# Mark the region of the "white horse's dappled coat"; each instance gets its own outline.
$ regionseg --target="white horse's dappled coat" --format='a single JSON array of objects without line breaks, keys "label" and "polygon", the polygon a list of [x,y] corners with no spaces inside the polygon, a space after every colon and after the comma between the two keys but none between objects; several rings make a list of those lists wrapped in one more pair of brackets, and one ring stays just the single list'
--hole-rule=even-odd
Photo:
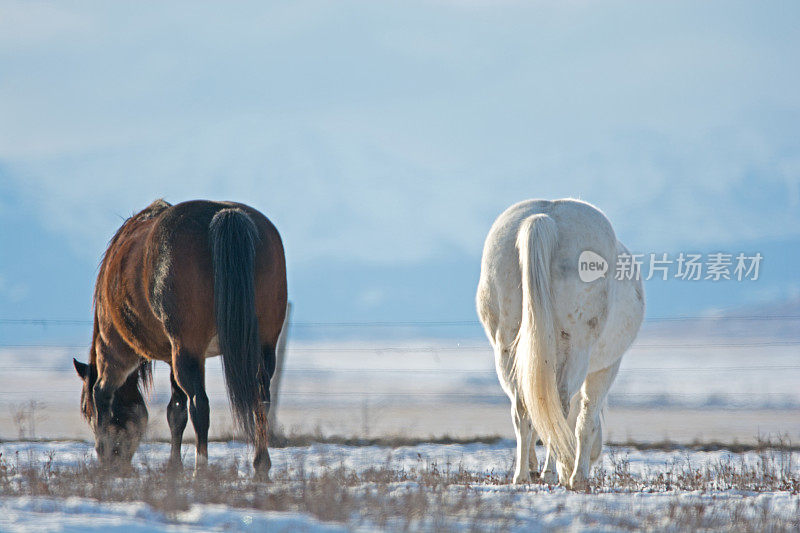
[{"label": "white horse's dappled coat", "polygon": [[[502,386],[512,401],[512,413],[517,441],[515,483],[530,481],[530,472],[539,472],[533,445],[537,432],[550,449],[543,473],[554,481],[552,451],[556,452],[559,482],[575,489],[585,486],[591,463],[599,456],[602,444],[601,412],[609,388],[617,373],[622,355],[634,340],[644,316],[644,295],[640,279],[616,280],[614,273],[617,256],[628,251],[617,239],[609,221],[596,207],[578,200],[566,199],[554,201],[530,200],[510,206],[494,223],[485,242],[476,308],[495,352],[496,368]],[[608,270],[604,276],[589,282],[580,281],[579,257],[583,251],[595,252],[607,262]]]}]

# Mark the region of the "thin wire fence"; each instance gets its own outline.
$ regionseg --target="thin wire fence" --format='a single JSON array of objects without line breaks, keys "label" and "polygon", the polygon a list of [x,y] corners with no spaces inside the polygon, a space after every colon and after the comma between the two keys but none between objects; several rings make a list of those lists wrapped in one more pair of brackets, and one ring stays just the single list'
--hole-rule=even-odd
[{"label": "thin wire fence", "polygon": [[[338,375],[347,376],[406,375],[418,378],[452,375],[492,379],[495,374],[494,369],[440,368],[408,365],[400,367],[384,368],[293,365],[292,354],[311,356],[322,354],[356,354],[360,357],[403,356],[410,354],[433,354],[486,353],[487,361],[492,361],[491,348],[487,342],[480,344],[473,338],[469,344],[449,341],[440,345],[424,344],[380,345],[371,340],[367,345],[356,343],[345,347],[340,342],[326,347],[320,342],[288,347],[287,367],[282,370],[284,374],[298,379],[306,376],[329,377]],[[620,375],[643,375],[669,372],[698,373],[711,377],[716,373],[737,374],[789,373],[800,370],[800,350],[796,362],[786,362],[784,358],[769,364],[757,361],[747,364],[717,364],[689,366],[675,366],[665,365],[625,368],[620,369]],[[677,353],[690,350],[737,351],[800,346],[800,339],[788,338],[743,339],[739,341],[713,340],[698,342],[656,342],[645,340],[632,345],[632,351],[673,350]],[[280,391],[281,397],[300,398],[337,397],[384,398],[423,397],[474,399],[475,392],[430,391],[328,390],[307,390],[307,386],[298,389]],[[481,325],[477,321],[457,320],[424,321],[292,322],[291,329],[321,330],[363,328],[369,329],[390,328],[407,328],[472,327]],[[767,315],[653,317],[646,320],[648,324],[683,322],[695,322],[706,324],[785,322],[800,325],[800,315],[790,314]],[[66,371],[66,367],[54,368],[37,364],[26,364],[17,359],[5,361],[0,357],[0,374],[5,376],[38,375]],[[74,319],[30,318],[0,318],[0,327],[71,326],[91,325],[91,321]],[[39,349],[86,350],[89,344],[0,343],[0,349],[14,349],[35,350]],[[0,391],[0,398],[7,400],[34,394],[73,394],[74,390],[47,389],[38,391],[30,390]],[[614,395],[619,398],[658,398],[662,392],[619,392]],[[781,398],[786,393],[764,390],[759,396]],[[705,392],[681,392],[680,396],[688,398],[706,396]],[[506,398],[499,389],[482,397]],[[752,393],[731,391],[725,396],[744,397]],[[211,397],[224,397],[224,393],[212,392]],[[221,369],[215,368],[210,373],[216,376]]]},{"label": "thin wire fence", "polygon": [[[356,374],[384,374],[388,373],[407,374],[456,374],[479,375],[495,375],[495,370],[480,370],[437,368],[349,368],[291,367],[283,370],[284,374],[306,375],[339,373]],[[735,366],[678,367],[665,366],[661,367],[624,368],[619,371],[619,374],[657,372],[718,372],[723,371],[740,372],[794,370],[800,370],[800,364],[792,365],[769,365]],[[19,372],[23,373],[34,372],[50,373],[61,370],[52,368],[43,368],[39,366],[10,366],[0,365],[0,372]]]}]

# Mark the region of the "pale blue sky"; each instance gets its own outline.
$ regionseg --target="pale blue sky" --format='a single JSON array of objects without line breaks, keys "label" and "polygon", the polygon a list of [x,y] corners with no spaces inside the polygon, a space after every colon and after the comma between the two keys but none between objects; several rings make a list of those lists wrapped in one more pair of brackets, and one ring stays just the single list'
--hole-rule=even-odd
[{"label": "pale blue sky", "polygon": [[[415,291],[430,293],[431,277],[456,268],[465,282],[451,291],[465,297],[435,310],[442,318],[471,316],[472,285],[484,236],[493,219],[509,204],[528,197],[580,197],[603,208],[628,246],[643,251],[720,248],[738,243],[797,242],[800,237],[800,5],[796,2],[302,2],[127,2],[4,2],[0,2],[0,217],[6,250],[0,250],[0,298],[29,300],[25,312],[48,316],[47,301],[8,248],[24,255],[45,242],[58,242],[60,260],[52,275],[83,284],[121,219],[160,196],[174,202],[198,197],[241,200],[263,210],[282,231],[302,316],[328,317],[307,287],[331,264],[341,265],[341,276],[368,269],[376,278],[341,279],[341,316],[415,316],[409,303],[393,305],[387,290],[398,268],[409,276],[403,291],[413,303]],[[17,222],[34,228],[24,239],[13,236]],[[88,314],[85,300],[61,312]],[[778,294],[797,285],[797,278],[768,290]],[[716,306],[709,302],[694,302],[695,310]],[[20,303],[0,308],[11,315]]]}]

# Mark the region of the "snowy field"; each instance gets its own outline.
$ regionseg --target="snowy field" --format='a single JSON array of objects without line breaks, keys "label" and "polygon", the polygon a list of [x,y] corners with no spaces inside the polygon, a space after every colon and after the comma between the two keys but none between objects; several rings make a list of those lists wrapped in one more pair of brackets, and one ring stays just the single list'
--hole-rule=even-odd
[{"label": "snowy field", "polygon": [[[168,456],[167,444],[145,444],[134,458],[135,470],[122,478],[105,479],[92,467],[92,446],[83,442],[11,442],[0,444],[4,468],[1,472],[0,531],[57,531],[86,530],[165,531],[244,530],[250,531],[435,530],[503,530],[532,531],[565,530],[611,531],[641,528],[678,531],[689,529],[792,531],[800,527],[800,454],[769,449],[735,454],[727,451],[644,451],[623,447],[608,448],[595,472],[591,494],[572,492],[538,483],[520,487],[509,484],[513,442],[505,440],[492,444],[477,443],[458,445],[426,444],[396,447],[367,446],[359,447],[325,444],[274,449],[271,483],[250,482],[249,449],[239,443],[212,443],[209,450],[211,467],[207,476],[195,479],[188,472],[169,482],[163,468]],[[194,450],[184,448],[184,461],[190,464]]]},{"label": "snowy field", "polygon": [[[86,346],[5,346],[0,353],[0,531],[63,531],[91,529],[137,531],[269,530],[273,531],[412,530],[618,531],[634,529],[792,531],[800,530],[800,452],[757,444],[764,437],[795,445],[800,444],[800,334],[795,323],[785,334],[747,330],[675,332],[656,328],[644,332],[626,356],[609,398],[604,431],[608,443],[587,495],[541,484],[518,487],[509,484],[514,450],[508,402],[498,385],[488,344],[481,339],[290,341],[279,395],[278,424],[289,437],[286,447],[273,449],[272,481],[267,484],[252,481],[247,447],[235,442],[218,359],[208,360],[207,382],[212,412],[209,474],[195,479],[189,470],[178,478],[165,473],[168,432],[164,412],[169,392],[167,366],[156,364],[155,387],[150,397],[149,440],[134,457],[135,471],[113,479],[97,471],[88,428],[78,414],[80,386],[71,364],[73,355],[85,361]],[[452,437],[467,444],[425,443]],[[184,447],[185,465],[193,462],[193,448]],[[381,445],[345,446],[341,442],[364,444],[376,441]],[[185,439],[194,438],[189,424]]]}]

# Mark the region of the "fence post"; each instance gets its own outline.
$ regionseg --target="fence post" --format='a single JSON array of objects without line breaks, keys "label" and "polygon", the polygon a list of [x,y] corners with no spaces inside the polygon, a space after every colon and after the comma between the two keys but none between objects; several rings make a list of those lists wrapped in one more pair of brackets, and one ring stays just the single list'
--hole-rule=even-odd
[{"label": "fence post", "polygon": [[274,433],[281,381],[285,358],[285,353],[292,307],[292,303],[287,301],[287,305],[286,312],[281,332],[279,336],[276,348],[276,365],[275,372],[272,378],[270,387],[271,403],[268,418],[269,430]]}]

